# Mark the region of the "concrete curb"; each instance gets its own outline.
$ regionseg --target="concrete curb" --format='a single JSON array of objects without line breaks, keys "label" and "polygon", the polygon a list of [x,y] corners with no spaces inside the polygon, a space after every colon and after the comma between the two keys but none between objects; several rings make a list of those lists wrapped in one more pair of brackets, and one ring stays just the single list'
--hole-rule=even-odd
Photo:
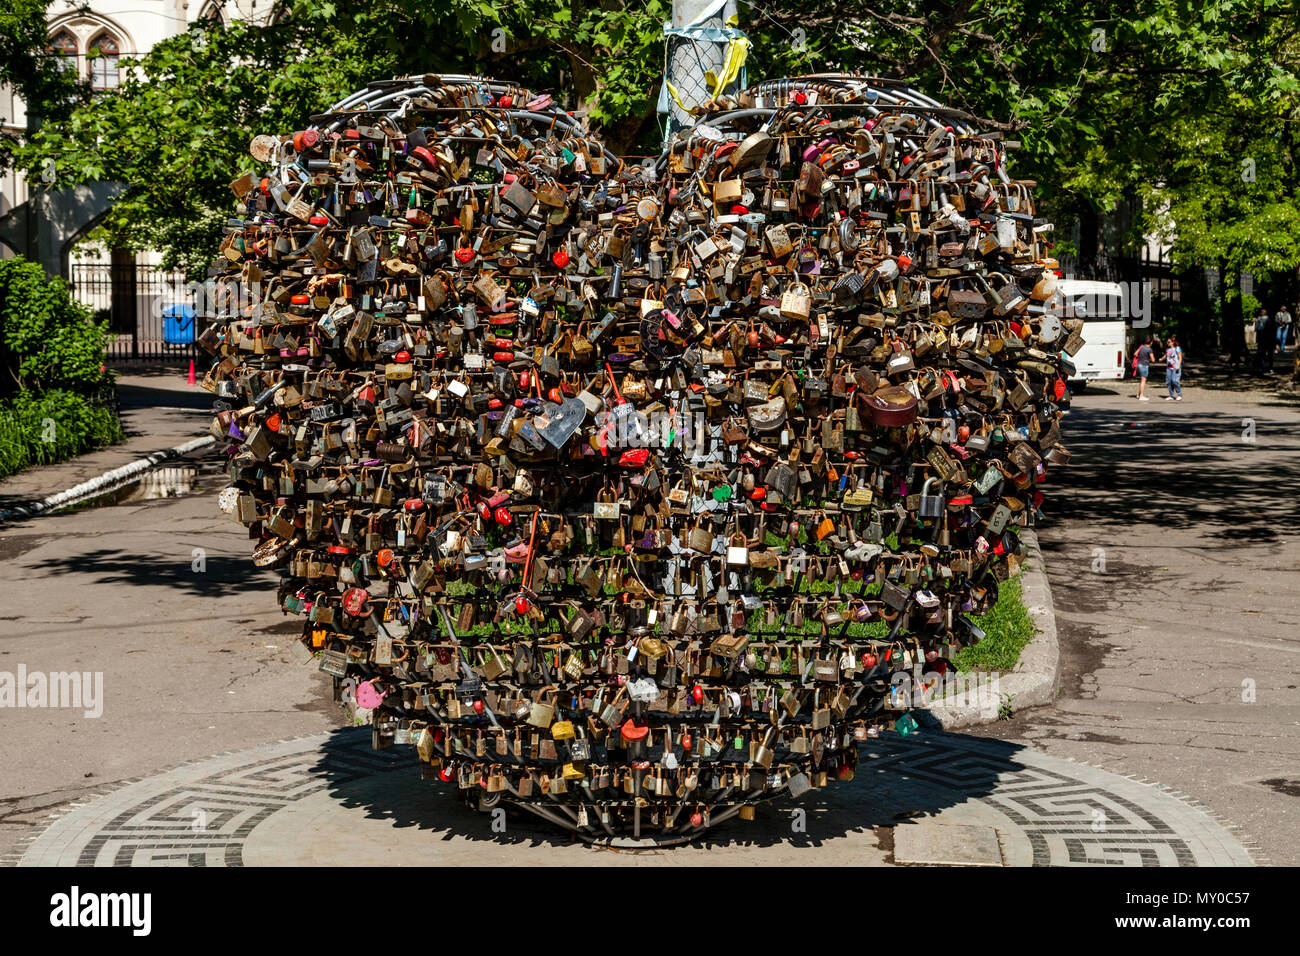
[{"label": "concrete curb", "polygon": [[74,486],[64,491],[29,504],[0,510],[0,523],[34,517],[112,491],[160,463],[192,453],[215,443],[215,437],[207,435],[149,455]]},{"label": "concrete curb", "polygon": [[1023,601],[1034,622],[1037,634],[1022,651],[1015,672],[999,676],[992,693],[975,695],[977,700],[965,702],[954,700],[933,703],[924,711],[933,721],[947,730],[997,722],[999,706],[1005,701],[1015,711],[1048,704],[1056,699],[1060,682],[1060,658],[1053,600],[1036,531],[1030,528],[1021,528],[1019,537],[1024,546],[1024,559],[1019,577]]}]

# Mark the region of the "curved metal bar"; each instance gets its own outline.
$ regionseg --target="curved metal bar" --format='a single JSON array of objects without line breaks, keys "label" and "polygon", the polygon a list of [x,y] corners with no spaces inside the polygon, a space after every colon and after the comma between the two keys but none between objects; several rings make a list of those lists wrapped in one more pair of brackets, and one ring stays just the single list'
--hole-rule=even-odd
[{"label": "curved metal bar", "polygon": [[[434,96],[450,87],[467,86],[475,87],[495,95],[533,94],[528,90],[516,83],[458,74],[428,74],[417,77],[396,77],[388,81],[373,81],[364,88],[348,95],[314,118],[323,121],[317,128],[327,131],[337,131],[351,118],[359,113],[376,113],[390,117],[399,112],[417,96],[426,95]],[[585,125],[566,111],[558,108],[548,112],[516,108],[485,107],[478,108],[502,114],[510,119],[561,127],[567,132],[585,133]],[[606,160],[614,163],[616,171],[624,166],[623,160],[600,143],[601,150]],[[435,76],[441,81],[440,85],[432,86],[427,82],[428,76]],[[472,110],[476,107],[468,106],[461,109]]]}]

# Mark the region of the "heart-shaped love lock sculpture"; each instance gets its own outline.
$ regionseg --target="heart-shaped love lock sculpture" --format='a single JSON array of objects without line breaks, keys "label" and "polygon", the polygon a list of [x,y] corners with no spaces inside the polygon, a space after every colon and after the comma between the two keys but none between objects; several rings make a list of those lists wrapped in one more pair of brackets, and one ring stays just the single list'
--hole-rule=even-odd
[{"label": "heart-shaped love lock sculpture", "polygon": [[1082,324],[1034,293],[1050,273],[1029,186],[1007,175],[1005,142],[917,92],[853,77],[792,78],[758,84],[674,139],[661,159],[638,163],[611,155],[579,119],[513,83],[430,75],[373,84],[291,134],[258,136],[251,149],[266,169],[233,182],[242,217],[230,221],[215,271],[219,296],[200,340],[216,357],[203,383],[220,400],[212,432],[231,446],[223,509],[249,528],[257,564],[279,568],[281,606],[304,617],[302,644],[328,674],[354,683],[379,747],[404,742],[477,809],[509,801],[589,840],[680,842],[779,795],[852,779],[859,751],[885,732],[912,733],[923,698],[956,677],[955,655],[983,635],[979,620],[1020,562],[1019,528],[1033,524],[1049,468],[1067,461],[1059,426]]}]

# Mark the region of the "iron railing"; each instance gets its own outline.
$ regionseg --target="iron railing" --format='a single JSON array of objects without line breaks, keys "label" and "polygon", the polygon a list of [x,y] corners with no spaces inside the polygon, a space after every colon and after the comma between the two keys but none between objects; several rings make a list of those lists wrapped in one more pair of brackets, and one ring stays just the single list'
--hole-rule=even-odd
[{"label": "iron railing", "polygon": [[201,319],[197,317],[196,294],[182,273],[137,263],[73,263],[70,268],[70,279],[75,299],[92,310],[97,321],[107,320],[113,336],[105,357],[110,366],[153,365],[183,365],[199,357],[195,342],[201,329]]}]

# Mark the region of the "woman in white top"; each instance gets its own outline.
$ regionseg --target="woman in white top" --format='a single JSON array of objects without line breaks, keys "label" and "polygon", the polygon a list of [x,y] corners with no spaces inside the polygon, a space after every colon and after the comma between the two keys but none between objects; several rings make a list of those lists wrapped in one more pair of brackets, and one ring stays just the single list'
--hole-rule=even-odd
[{"label": "woman in white top", "polygon": [[1168,394],[1164,401],[1183,401],[1181,385],[1182,357],[1182,351],[1175,336],[1170,336],[1167,341],[1164,359],[1166,366],[1166,382]]}]

